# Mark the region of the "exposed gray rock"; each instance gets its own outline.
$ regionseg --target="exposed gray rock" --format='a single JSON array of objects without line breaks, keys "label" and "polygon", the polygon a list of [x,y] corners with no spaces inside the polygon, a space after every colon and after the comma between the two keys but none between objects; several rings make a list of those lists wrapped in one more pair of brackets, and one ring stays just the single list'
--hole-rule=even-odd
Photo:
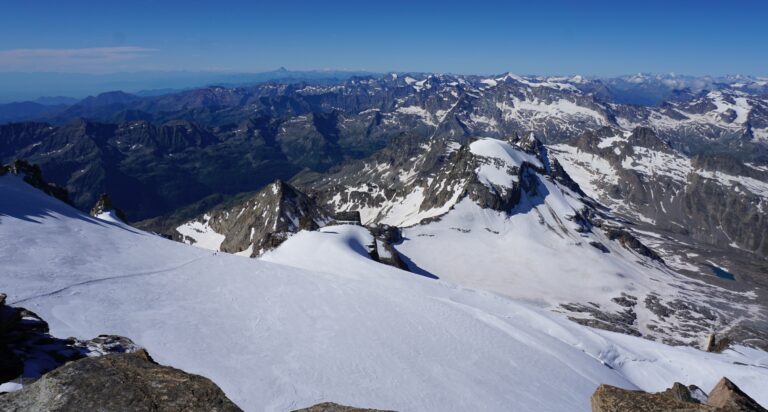
[{"label": "exposed gray rock", "polygon": [[612,298],[612,301],[624,307],[633,307],[637,305],[637,297],[623,293],[620,297],[616,297]]},{"label": "exposed gray rock", "polygon": [[607,236],[611,240],[616,240],[624,247],[650,259],[663,262],[662,258],[655,252],[646,246],[635,237],[628,231],[622,228],[605,226],[603,229]]},{"label": "exposed gray rock", "polygon": [[69,363],[45,374],[42,378],[18,391],[0,395],[0,409],[7,411],[85,411],[126,411],[130,410],[163,411],[196,410],[203,411],[241,411],[238,407],[227,398],[221,389],[208,379],[155,363],[143,349],[137,352],[85,358]]},{"label": "exposed gray rock", "polygon": [[560,304],[561,308],[576,314],[587,314],[592,316],[588,318],[573,316],[567,317],[572,321],[586,326],[637,336],[643,335],[637,329],[636,321],[637,316],[632,306],[622,311],[612,312],[602,310],[596,305],[587,305],[579,303],[571,303],[569,304]]},{"label": "exposed gray rock", "polygon": [[716,385],[709,394],[707,404],[723,411],[749,411],[764,412],[767,410],[738,388],[735,384],[724,376]]},{"label": "exposed gray rock", "polygon": [[[653,394],[640,391],[633,391],[615,387],[608,385],[600,385],[591,397],[592,412],[621,412],[634,411],[657,412],[677,411],[682,412],[714,411],[714,408],[694,402],[690,402],[678,399],[673,394],[665,392]],[[682,385],[676,383],[675,386]]]},{"label": "exposed gray rock", "polygon": [[333,219],[335,223],[349,223],[358,225],[362,225],[360,213],[359,211],[341,211],[333,214]]},{"label": "exposed gray rock", "polygon": [[[286,182],[276,181],[258,192],[233,205],[212,210],[193,220],[208,226],[213,231],[225,237],[220,246],[221,252],[236,253],[250,249],[253,257],[278,246],[293,233],[303,230],[314,230],[329,223],[332,219],[330,214],[313,199]],[[186,242],[195,243],[194,236],[184,236],[177,230],[173,237]]]},{"label": "exposed gray rock", "polygon": [[370,257],[377,262],[404,270],[409,270],[407,264],[402,259],[399,252],[392,246],[401,240],[400,231],[397,227],[386,225],[376,225],[378,226],[368,227],[368,229],[374,237],[374,242]]},{"label": "exposed gray rock", "polygon": [[591,397],[592,412],[614,412],[637,411],[662,412],[670,411],[691,412],[707,411],[716,412],[762,412],[766,410],[724,376],[712,390],[708,396],[704,395],[701,389],[693,385],[687,387],[677,382],[670,388],[660,393],[651,393],[629,390],[607,385],[600,385]]}]

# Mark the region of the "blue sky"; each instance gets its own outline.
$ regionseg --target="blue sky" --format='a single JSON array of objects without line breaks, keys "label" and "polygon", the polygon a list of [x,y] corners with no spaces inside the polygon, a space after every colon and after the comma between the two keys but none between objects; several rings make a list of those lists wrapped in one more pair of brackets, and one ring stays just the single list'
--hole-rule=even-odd
[{"label": "blue sky", "polygon": [[3,2],[0,6],[0,72],[58,71],[96,73],[155,70],[185,70],[266,71],[282,66],[292,69],[340,69],[382,71],[419,71],[485,74],[489,73],[614,75],[641,72],[699,74],[741,74],[768,75],[768,0],[695,1],[480,1],[307,1],[285,0],[274,2],[252,1],[139,0],[127,1],[32,0]]}]

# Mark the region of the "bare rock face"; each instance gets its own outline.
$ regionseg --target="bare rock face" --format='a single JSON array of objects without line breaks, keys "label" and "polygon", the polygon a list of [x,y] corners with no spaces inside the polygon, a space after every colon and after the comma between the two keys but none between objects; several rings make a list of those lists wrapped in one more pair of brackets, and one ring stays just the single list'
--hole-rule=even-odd
[{"label": "bare rock face", "polygon": [[707,403],[712,406],[724,411],[765,411],[767,410],[742,391],[731,381],[723,377],[713,389],[709,395]]},{"label": "bare rock face", "polygon": [[667,411],[688,412],[706,411],[719,412],[761,412],[766,410],[729,380],[723,377],[707,397],[702,390],[692,385],[688,387],[676,382],[671,388],[659,393],[651,393],[623,389],[608,385],[600,385],[591,397],[592,412],[656,411],[661,412]]},{"label": "bare rock face", "polygon": [[293,411],[294,412],[393,412],[389,411],[374,409],[369,409],[340,405],[335,403],[329,402],[325,402],[306,408],[304,408]]},{"label": "bare rock face", "polygon": [[[746,186],[746,182],[768,182],[768,172],[744,163],[731,153],[702,154],[692,157],[672,149],[668,141],[652,129],[638,126],[628,136],[619,130],[606,127],[583,134],[569,143],[580,151],[600,158],[611,165],[610,175],[616,179],[598,183],[601,201],[620,207],[626,205],[655,222],[655,226],[673,232],[681,232],[695,241],[712,245],[735,244],[762,257],[768,255],[768,236],[763,228],[768,222],[764,206],[764,196],[760,190]],[[655,158],[661,163],[651,168],[642,167],[653,164]]]},{"label": "bare rock face", "polygon": [[203,227],[224,237],[219,247],[220,252],[239,253],[250,251],[249,256],[255,257],[266,251],[277,247],[291,235],[301,230],[314,230],[327,224],[332,220],[331,215],[312,198],[286,182],[278,180],[240,202],[227,207],[216,208],[176,228],[172,237],[187,243],[196,243],[201,237],[184,230],[184,227]]},{"label": "bare rock face", "polygon": [[59,411],[125,411],[129,410],[162,411],[201,410],[210,411],[241,411],[238,407],[227,398],[221,389],[208,379],[155,363],[144,350],[132,353],[114,354],[71,362],[45,375],[39,380],[21,390],[0,396],[0,409],[6,411],[28,411],[32,410]]},{"label": "bare rock face", "polygon": [[[408,265],[402,259],[399,253],[393,245],[401,241],[402,237],[401,231],[398,227],[382,224],[371,226],[366,227],[374,237],[374,240],[370,254],[372,259],[380,263],[395,267],[404,270],[409,271]],[[357,212],[346,212],[349,213],[359,213]]]},{"label": "bare rock face", "polygon": [[672,411],[687,412],[710,411],[715,410],[699,403],[687,402],[662,393],[653,394],[640,391],[632,391],[619,388],[608,385],[600,385],[591,398],[592,412],[614,412],[637,411],[657,412]]}]

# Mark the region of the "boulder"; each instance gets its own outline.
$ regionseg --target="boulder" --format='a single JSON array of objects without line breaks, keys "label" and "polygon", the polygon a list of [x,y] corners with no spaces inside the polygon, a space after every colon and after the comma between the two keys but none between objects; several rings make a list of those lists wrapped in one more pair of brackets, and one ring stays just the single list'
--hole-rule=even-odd
[{"label": "boulder", "polygon": [[[658,393],[649,393],[641,391],[636,391],[628,390],[608,385],[600,385],[591,397],[592,412],[621,412],[630,411],[663,412],[669,411],[686,412],[714,411],[714,408],[695,402],[686,401],[678,398],[680,394],[671,388],[664,392]],[[685,389],[685,387],[677,382],[673,388],[679,386]]]},{"label": "boulder", "polygon": [[137,352],[85,358],[69,363],[46,374],[42,378],[18,391],[0,395],[0,410],[7,411],[97,411],[126,411],[131,410],[154,411],[241,411],[238,407],[226,397],[222,390],[209,379],[155,363],[143,349]]},{"label": "boulder", "polygon": [[600,385],[591,397],[592,412],[656,411],[661,412],[665,411],[688,412],[702,411],[723,412],[763,412],[767,410],[742,391],[732,382],[726,378],[722,378],[707,397],[700,388],[693,385],[687,387],[680,383],[674,383],[672,387],[662,392],[654,393],[624,389],[608,385]]},{"label": "boulder", "polygon": [[712,406],[724,411],[759,411],[763,412],[767,410],[761,406],[749,396],[738,388],[735,384],[728,379],[723,377],[716,385],[709,394],[707,403]]}]

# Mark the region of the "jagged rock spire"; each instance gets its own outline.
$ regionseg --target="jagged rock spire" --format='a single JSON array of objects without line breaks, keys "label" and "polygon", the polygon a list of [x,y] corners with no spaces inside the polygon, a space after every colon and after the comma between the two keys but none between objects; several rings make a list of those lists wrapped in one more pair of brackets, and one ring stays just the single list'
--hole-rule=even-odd
[{"label": "jagged rock spire", "polygon": [[96,217],[105,213],[114,212],[115,216],[119,218],[122,222],[127,222],[127,219],[124,213],[121,209],[114,207],[111,199],[108,194],[105,193],[100,196],[98,200],[90,212],[90,215]]}]

